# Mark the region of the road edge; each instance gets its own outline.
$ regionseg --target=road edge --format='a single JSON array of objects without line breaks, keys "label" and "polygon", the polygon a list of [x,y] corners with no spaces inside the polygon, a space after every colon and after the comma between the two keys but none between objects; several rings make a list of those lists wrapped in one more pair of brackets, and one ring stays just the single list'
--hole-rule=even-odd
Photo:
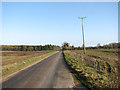
[{"label": "road edge", "polygon": [[12,73],[6,76],[2,77],[2,83],[6,81],[10,78],[17,74],[23,70],[24,70],[40,62],[44,60],[45,59],[49,58],[51,56],[60,52],[61,51],[57,51],[53,53],[37,61],[33,63],[32,63],[25,67],[21,69],[19,69],[19,70]]}]

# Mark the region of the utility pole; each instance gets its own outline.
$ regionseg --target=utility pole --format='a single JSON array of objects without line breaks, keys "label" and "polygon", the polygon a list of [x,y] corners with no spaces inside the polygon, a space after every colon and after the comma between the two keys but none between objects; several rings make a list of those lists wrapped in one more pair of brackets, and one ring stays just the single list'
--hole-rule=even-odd
[{"label": "utility pole", "polygon": [[84,32],[83,23],[83,19],[87,18],[85,17],[79,17],[77,18],[82,20],[82,28],[83,40],[83,44],[84,54],[86,54],[85,43],[84,36]]}]

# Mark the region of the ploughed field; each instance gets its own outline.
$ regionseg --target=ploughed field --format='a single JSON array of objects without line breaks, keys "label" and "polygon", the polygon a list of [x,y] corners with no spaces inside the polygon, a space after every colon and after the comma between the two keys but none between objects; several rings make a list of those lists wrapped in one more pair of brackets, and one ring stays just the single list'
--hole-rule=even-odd
[{"label": "ploughed field", "polygon": [[50,50],[48,51],[2,51],[2,54],[0,56],[2,56],[2,75],[3,77],[8,75],[14,72],[18,71],[23,68],[31,64],[44,58],[48,56],[53,54],[54,53],[58,51],[54,51]]},{"label": "ploughed field", "polygon": [[119,75],[118,70],[118,66],[119,64],[118,59],[118,55],[120,52],[119,53],[118,49],[94,49],[89,50],[86,50],[86,54],[84,56],[83,51],[84,50],[78,50],[64,51],[64,55],[68,65],[70,66],[72,72],[76,77],[79,80],[86,86],[89,88],[93,89],[96,88],[118,88],[119,86],[118,81],[119,83],[118,73]]}]

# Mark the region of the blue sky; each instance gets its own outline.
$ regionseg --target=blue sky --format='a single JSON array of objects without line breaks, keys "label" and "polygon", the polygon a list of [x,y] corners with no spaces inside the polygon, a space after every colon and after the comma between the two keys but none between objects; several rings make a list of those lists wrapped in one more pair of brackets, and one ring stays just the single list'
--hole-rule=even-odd
[{"label": "blue sky", "polygon": [[53,44],[60,45],[65,41],[70,43],[70,45],[78,46],[82,46],[82,24],[80,19],[78,19],[78,16],[84,16],[88,17],[84,20],[85,40],[86,46],[94,46],[100,43],[101,45],[106,44],[113,42],[118,42],[118,3],[116,2],[105,2],[101,3],[89,2],[90,3],[86,2],[85,3],[81,2],[77,3],[78,2],[72,3],[74,2],[63,2],[59,3],[51,2],[23,2],[3,2],[2,7],[2,44],[6,45],[38,45]]}]

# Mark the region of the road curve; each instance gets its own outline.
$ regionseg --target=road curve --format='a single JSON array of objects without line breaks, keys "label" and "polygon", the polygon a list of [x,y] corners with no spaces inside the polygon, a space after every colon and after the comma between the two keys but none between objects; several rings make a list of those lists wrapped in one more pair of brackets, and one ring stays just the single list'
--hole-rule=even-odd
[{"label": "road curve", "polygon": [[2,83],[2,87],[5,88],[72,88],[74,86],[74,82],[71,74],[68,69],[64,60],[64,58],[62,52],[62,51],[59,52],[49,57],[34,65],[26,69],[21,71],[12,77],[10,78],[6,81]]}]

